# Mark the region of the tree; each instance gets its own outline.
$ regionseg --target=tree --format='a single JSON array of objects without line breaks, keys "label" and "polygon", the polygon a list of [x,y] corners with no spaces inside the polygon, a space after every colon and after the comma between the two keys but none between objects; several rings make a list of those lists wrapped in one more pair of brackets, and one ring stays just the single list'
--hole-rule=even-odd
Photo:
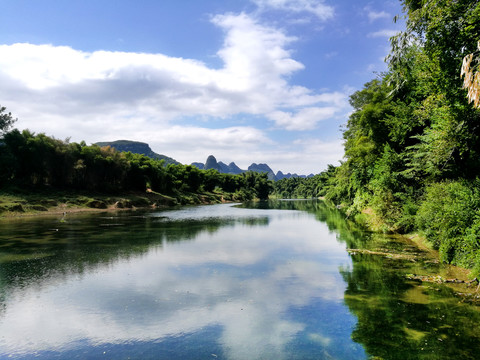
[{"label": "tree", "polygon": [[[476,50],[478,38],[480,31],[480,0],[438,0],[434,1],[426,0],[403,0],[404,8],[407,13],[407,32],[396,40],[412,37],[422,45],[428,57],[437,62],[441,71],[437,75],[436,81],[440,90],[452,101],[464,100],[464,93],[458,81],[458,70],[465,55]],[[401,45],[396,47],[400,49]]]},{"label": "tree", "polygon": [[256,196],[261,200],[266,200],[273,189],[273,185],[271,180],[268,180],[268,174],[264,172],[265,173],[256,173],[255,184],[254,188],[255,190]]},{"label": "tree", "polygon": [[0,135],[2,135],[8,131],[17,120],[13,118],[10,112],[6,113],[6,107],[4,107],[0,106]]},{"label": "tree", "polygon": [[[469,102],[473,102],[474,107],[480,108],[480,73],[479,69],[480,65],[480,57],[477,56],[480,51],[480,40],[477,46],[478,50],[474,53],[470,53],[463,58],[460,77],[464,77],[464,81],[463,88],[467,89],[468,92],[467,97]],[[475,59],[473,55],[477,55]]]}]

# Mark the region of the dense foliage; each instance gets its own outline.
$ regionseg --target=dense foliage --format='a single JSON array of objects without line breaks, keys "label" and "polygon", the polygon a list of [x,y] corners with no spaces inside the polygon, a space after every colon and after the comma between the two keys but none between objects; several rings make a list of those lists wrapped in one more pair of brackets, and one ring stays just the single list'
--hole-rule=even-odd
[{"label": "dense foliage", "polygon": [[[480,39],[480,0],[435,0],[403,0],[407,30],[392,38],[392,49],[387,59],[389,69],[349,97],[353,110],[343,133],[345,150],[344,160],[340,166],[327,172],[329,177],[308,186],[314,196],[323,195],[344,209],[349,216],[364,217],[362,213],[370,213],[370,224],[388,231],[422,231],[435,248],[439,249],[443,261],[475,268],[475,274],[480,273],[480,136],[480,110],[472,104],[472,90],[463,88],[461,71],[465,72],[464,56],[477,53],[477,44]],[[277,186],[277,193],[295,196],[303,195],[307,183],[300,182],[297,187],[287,183]]]},{"label": "dense foliage", "polygon": [[475,50],[480,36],[480,2],[471,0],[447,1],[403,0],[408,30],[392,39],[392,50],[388,58],[390,70],[351,96],[351,104],[354,109],[344,133],[345,145],[345,162],[337,168],[326,192],[327,198],[344,205],[347,212],[354,215],[369,209],[391,230],[401,231],[422,230],[434,247],[440,250],[442,260],[480,270],[480,196],[480,184],[478,180],[480,165],[480,112],[470,104],[460,78],[463,56]]},{"label": "dense foliage", "polygon": [[96,145],[87,146],[85,142],[75,143],[60,140],[41,134],[35,134],[27,130],[21,131],[15,129],[4,134],[0,147],[0,186],[13,184],[24,187],[43,187],[47,186],[58,189],[69,189],[116,193],[128,191],[145,191],[149,189],[159,193],[173,195],[189,193],[210,192],[216,190],[230,194],[231,200],[246,200],[256,197],[262,199],[267,198],[273,186],[265,174],[249,172],[239,175],[221,174],[215,170],[202,171],[192,165],[170,164],[166,166],[163,160],[156,160],[146,156],[129,152],[119,152],[110,147],[100,147]]},{"label": "dense foliage", "polygon": [[275,182],[273,189],[275,197],[284,199],[317,198],[325,195],[326,186],[328,179],[332,176],[335,171],[335,167],[333,165],[329,165],[327,170],[311,177],[296,177],[284,178]]}]

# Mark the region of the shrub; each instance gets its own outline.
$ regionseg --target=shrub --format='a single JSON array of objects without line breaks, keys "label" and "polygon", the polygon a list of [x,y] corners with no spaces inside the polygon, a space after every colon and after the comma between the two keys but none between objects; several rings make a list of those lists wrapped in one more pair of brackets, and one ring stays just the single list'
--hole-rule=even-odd
[{"label": "shrub", "polygon": [[446,181],[433,184],[427,187],[424,198],[420,205],[416,221],[417,227],[424,232],[427,238],[440,253],[440,257],[443,261],[465,266],[473,265],[476,261],[479,247],[480,221],[480,182],[477,180],[472,182],[462,181]]}]

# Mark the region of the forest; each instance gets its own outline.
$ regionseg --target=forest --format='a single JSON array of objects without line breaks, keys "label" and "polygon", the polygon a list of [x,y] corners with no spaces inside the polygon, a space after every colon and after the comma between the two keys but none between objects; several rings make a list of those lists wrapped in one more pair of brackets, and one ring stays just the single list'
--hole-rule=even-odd
[{"label": "forest", "polygon": [[479,54],[480,50],[480,2],[471,0],[449,1],[403,0],[406,30],[391,38],[391,50],[386,59],[388,70],[378,75],[350,97],[350,103],[354,110],[343,130],[345,155],[339,167],[332,167],[311,179],[288,180],[276,183],[276,191],[286,196],[301,197],[322,196],[343,209],[347,216],[364,222],[367,213],[369,225],[378,230],[406,233],[415,232],[423,234],[431,245],[439,250],[441,261],[474,269],[473,273],[480,274],[480,113],[478,109],[480,94]]},{"label": "forest", "polygon": [[0,188],[6,189],[19,188],[34,190],[70,190],[116,194],[128,192],[155,192],[181,199],[187,194],[210,193],[215,191],[227,200],[241,201],[256,198],[263,199],[267,198],[272,189],[272,183],[265,174],[249,172],[238,175],[222,174],[215,170],[200,170],[193,165],[165,164],[165,160],[156,160],[144,155],[127,152],[120,152],[108,146],[88,145],[83,141],[79,143],[55,139],[42,133],[35,134],[28,130],[10,129],[15,121],[5,107],[0,107],[0,169]]}]

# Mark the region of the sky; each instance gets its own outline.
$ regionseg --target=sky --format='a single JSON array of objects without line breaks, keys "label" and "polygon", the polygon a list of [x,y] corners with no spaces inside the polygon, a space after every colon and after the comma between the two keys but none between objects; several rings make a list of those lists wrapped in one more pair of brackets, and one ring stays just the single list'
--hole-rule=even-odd
[{"label": "sky", "polygon": [[390,48],[389,38],[402,29],[402,23],[393,23],[394,15],[402,15],[399,0],[102,0],[14,0],[0,0],[0,103],[18,120],[14,127],[48,135],[59,139],[90,144],[101,141],[130,140],[147,142],[155,152],[171,157],[182,163],[205,162],[209,154],[226,163],[234,162],[244,170],[252,163],[266,163],[276,172],[306,174],[322,172],[329,164],[338,165],[343,156],[342,130],[352,110],[348,97],[387,68],[384,59]]}]

